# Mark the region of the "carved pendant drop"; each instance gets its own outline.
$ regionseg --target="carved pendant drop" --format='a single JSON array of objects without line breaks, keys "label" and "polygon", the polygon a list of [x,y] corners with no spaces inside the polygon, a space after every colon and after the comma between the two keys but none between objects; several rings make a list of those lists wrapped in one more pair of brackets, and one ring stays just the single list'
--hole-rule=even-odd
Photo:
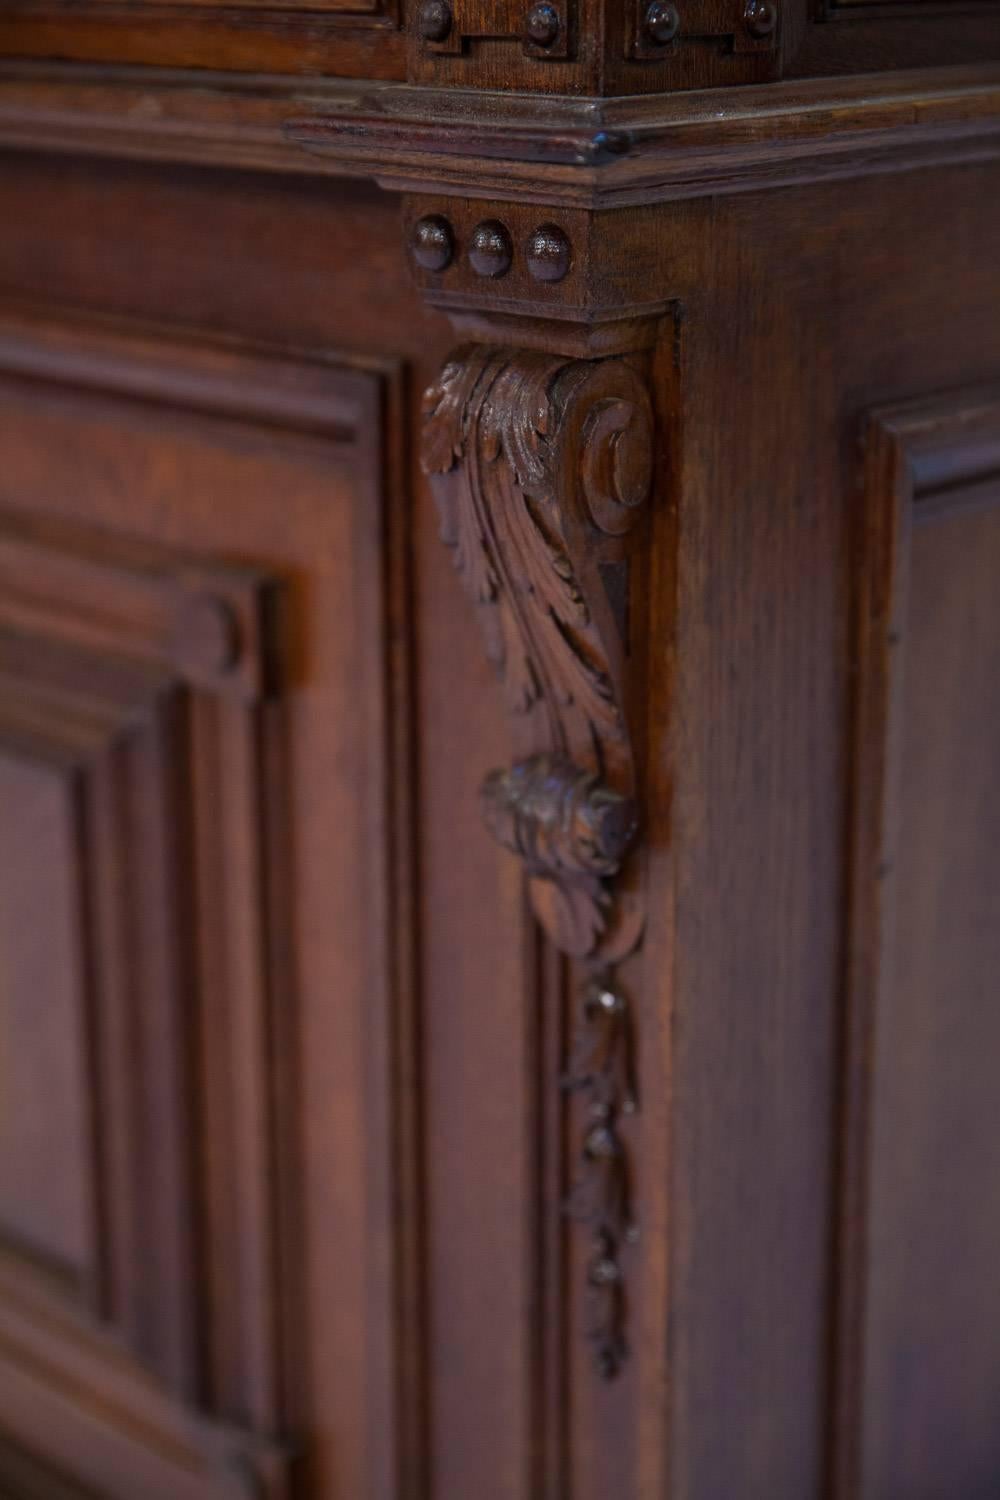
[{"label": "carved pendant drop", "polygon": [[632,1076],[632,1050],[628,1001],[607,972],[594,978],[584,990],[563,1087],[569,1093],[579,1094],[584,1101],[585,1119],[575,1180],[566,1207],[568,1215],[588,1229],[591,1240],[587,1269],[587,1335],[593,1345],[598,1372],[605,1378],[615,1377],[626,1357],[624,1279],[620,1256],[623,1246],[638,1236],[632,1215],[629,1159],[619,1128],[621,1118],[637,1108]]}]

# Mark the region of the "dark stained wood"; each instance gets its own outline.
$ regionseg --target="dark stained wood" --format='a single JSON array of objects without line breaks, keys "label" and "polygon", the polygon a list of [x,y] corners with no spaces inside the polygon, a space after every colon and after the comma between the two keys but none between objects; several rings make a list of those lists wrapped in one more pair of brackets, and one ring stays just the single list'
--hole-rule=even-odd
[{"label": "dark stained wood", "polygon": [[995,1261],[998,1217],[995,1095],[988,1068],[999,926],[990,869],[997,838],[996,788],[997,634],[992,614],[1000,495],[1000,397],[971,392],[878,413],[870,422],[858,553],[857,626],[858,663],[850,957],[844,1117],[843,1246],[840,1292],[838,1495],[869,1495],[958,1482],[968,1494],[988,1493],[1000,1460],[989,1410],[997,1380]]},{"label": "dark stained wood", "polygon": [[94,1492],[86,1490],[7,1441],[0,1450],[0,1482],[5,1499],[16,1500],[95,1500]]},{"label": "dark stained wood", "polygon": [[[687,0],[676,8],[676,28],[650,28],[650,0],[553,0],[533,41],[528,23],[533,7],[518,0],[287,0],[245,0],[229,7],[192,0],[142,0],[141,13],[121,0],[9,0],[0,19],[0,54],[13,58],[233,71],[243,73],[398,80],[453,89],[522,90],[540,94],[616,96],[753,85],[770,80],[977,62],[996,53],[1000,23],[997,0],[890,0],[880,4],[865,0],[767,0]],[[429,5],[432,23],[422,17]]]},{"label": "dark stained wood", "polygon": [[[673,41],[651,40],[642,5],[557,0],[557,24],[505,0],[456,0],[447,31],[403,6],[18,3],[0,17],[0,1494],[15,1500],[828,1500],[993,1495],[998,1328],[992,991],[997,955],[995,791],[1000,40],[997,5],[781,3],[774,27],[731,0],[690,0]],[[902,832],[891,872],[881,868],[883,802]]]},{"label": "dark stained wood", "polygon": [[336,0],[249,0],[237,6],[203,5],[196,0],[166,0],[142,5],[142,16],[124,0],[89,0],[84,9],[68,0],[11,0],[0,18],[0,54],[6,57],[102,64],[149,65],[187,69],[219,69],[238,72],[401,79],[406,76],[403,37],[400,33],[397,0],[385,0],[385,4],[353,0],[345,7]]},{"label": "dark stained wood", "polygon": [[[6,755],[0,762],[0,801],[8,811],[0,916],[4,926],[0,949],[5,956],[3,1036],[17,1041],[17,1056],[3,1051],[3,1155],[0,1164],[0,1203],[3,1207],[1,1238],[75,1286],[83,1280],[93,1252],[89,1103],[87,1091],[86,1013],[77,905],[74,788],[58,771]],[[38,1078],[48,1079],[48,1089],[38,1089]]]},{"label": "dark stained wood", "polygon": [[444,538],[482,625],[486,650],[502,683],[518,759],[512,769],[493,769],[481,792],[485,820],[496,838],[525,861],[535,913],[555,944],[566,953],[609,963],[634,949],[643,925],[641,902],[627,880],[615,885],[636,830],[635,773],[625,706],[624,665],[630,643],[625,604],[631,563],[651,485],[653,440],[651,403],[642,378],[625,361],[571,362],[539,354],[512,355],[489,347],[457,351],[425,398],[422,462],[438,497]]},{"label": "dark stained wood", "polygon": [[945,63],[971,62],[994,54],[1000,32],[1000,12],[994,0],[945,0],[917,0],[912,5],[903,0],[874,3],[847,1],[814,19],[794,10],[785,32],[783,77],[796,78],[879,72],[903,67],[926,68]]},{"label": "dark stained wood", "polygon": [[[846,798],[849,781],[849,608],[853,587],[848,520],[863,415],[874,403],[992,379],[1000,368],[1000,329],[971,313],[994,296],[980,249],[1000,237],[996,206],[975,193],[985,174],[857,185],[839,195],[837,245],[830,247],[821,189],[802,194],[775,216],[776,199],[736,202],[689,227],[698,254],[685,278],[684,457],[681,533],[673,859],[680,896],[675,921],[675,1134],[674,1437],[675,1493],[696,1496],[771,1485],[779,1494],[821,1493],[827,1443],[831,1196],[839,1147],[834,1129],[841,1003]],[[899,243],[919,242],[922,253],[890,277]],[[944,217],[931,227],[922,214],[923,193],[934,190]],[[796,353],[777,386],[778,348]]]},{"label": "dark stained wood", "polygon": [[[506,200],[515,186],[518,194],[508,213],[543,203],[606,209],[796,184],[996,157],[996,66],[866,78],[778,84],[723,93],[709,90],[651,97],[577,101],[495,95],[486,116],[475,108],[476,95],[384,88],[357,95],[352,102],[297,113],[286,121],[285,134],[341,170],[376,176],[385,186],[471,197],[487,192]],[[599,256],[604,238],[594,237],[591,251]]]},{"label": "dark stained wood", "polygon": [[[1000,148],[1000,88],[992,65],[778,84],[721,93],[715,89],[643,98],[579,99],[510,94],[492,96],[488,114],[479,109],[477,93],[331,80],[310,81],[128,68],[91,69],[10,62],[0,65],[0,141],[7,145],[128,159],[377,179],[390,189],[420,190],[414,217],[428,214],[427,192],[499,196],[525,220],[541,206],[610,208],[995,158]],[[525,232],[540,226],[533,216]]]},{"label": "dark stained wood", "polygon": [[[246,1470],[266,1495],[287,1494],[301,1357],[287,1340],[302,1320],[301,1149],[303,1091],[318,1085],[307,1061],[330,1056],[301,1033],[310,1015],[292,1012],[291,968],[300,987],[320,954],[284,926],[268,900],[267,865],[299,891],[284,920],[301,920],[309,834],[292,844],[296,758],[337,754],[294,694],[304,668],[296,573],[286,524],[278,571],[262,575],[232,557],[251,553],[250,497],[279,493],[332,530],[327,566],[375,568],[363,596],[340,593],[341,650],[360,632],[374,661],[371,734],[390,746],[382,681],[387,647],[380,501],[383,458],[366,445],[391,394],[391,374],[71,320],[55,323],[10,314],[0,325],[7,431],[6,485],[26,509],[0,517],[2,735],[15,752],[45,765],[54,753],[81,782],[81,825],[66,824],[73,861],[50,876],[80,883],[87,962],[64,957],[62,984],[87,978],[87,1105],[96,1111],[97,1159],[89,1181],[98,1217],[95,1313],[114,1339],[25,1281],[32,1266],[4,1265],[4,1416],[23,1442],[110,1495],[231,1493],[230,1471]],[[368,1023],[354,1063],[365,1073],[372,1148],[364,1168],[369,1207],[357,1233],[390,1235],[350,1299],[370,1361],[369,1399],[402,1435],[400,1317],[386,1318],[409,1277],[393,1222],[396,1197],[409,1191],[395,1155],[384,1157],[408,1108],[394,1057],[401,1043],[391,946],[353,947]],[[197,538],[177,523],[135,539],[134,496],[159,492],[159,441],[169,433],[183,479],[166,493],[239,505],[239,547]],[[357,836],[349,848],[367,848],[367,870],[353,858],[343,900],[363,882],[370,920],[406,931],[387,891],[397,878],[375,838]],[[75,1396],[56,1445],[44,1436],[67,1399],[59,1371],[106,1391],[103,1412]],[[350,781],[358,816],[383,824],[381,780],[362,798]],[[403,1455],[384,1448],[370,1480],[388,1493]],[[171,1453],[170,1429],[193,1428],[188,1459]],[[25,1049],[21,1087],[40,1085],[38,1054]],[[144,1418],[134,1395],[155,1374],[164,1391],[149,1389]],[[114,458],[93,462],[103,433],[113,435]],[[140,1418],[154,1435],[146,1445],[128,1431]],[[89,1128],[83,1121],[72,1144],[87,1151]],[[359,1473],[375,1461],[358,1448]]]}]

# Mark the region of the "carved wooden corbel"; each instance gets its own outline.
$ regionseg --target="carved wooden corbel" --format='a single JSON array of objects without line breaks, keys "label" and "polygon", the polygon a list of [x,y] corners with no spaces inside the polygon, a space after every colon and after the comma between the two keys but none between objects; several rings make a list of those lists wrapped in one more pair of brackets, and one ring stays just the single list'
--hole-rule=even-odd
[{"label": "carved wooden corbel", "polygon": [[523,859],[535,914],[557,947],[591,967],[563,1087],[584,1097],[586,1113],[577,1179],[566,1210],[588,1227],[588,1330],[602,1377],[615,1376],[626,1354],[621,1246],[632,1234],[627,1153],[619,1129],[620,1117],[634,1109],[627,1001],[612,979],[610,966],[637,947],[645,913],[634,847],[639,824],[634,757],[628,724],[626,669],[633,556],[652,482],[652,409],[645,377],[630,357],[582,359],[523,349],[473,344],[457,350],[425,397],[422,459],[440,507],[443,536],[479,616],[487,650],[503,683],[512,726],[514,764],[488,773],[481,789],[485,821],[499,842]]},{"label": "carved wooden corbel", "polygon": [[634,949],[642,932],[643,914],[638,882],[624,873],[638,821],[633,754],[627,727],[625,670],[633,538],[651,486],[652,414],[646,382],[626,357],[584,360],[519,349],[474,345],[458,350],[426,395],[422,459],[440,506],[443,536],[480,618],[488,652],[502,680],[512,723],[515,763],[488,776],[482,791],[486,822],[499,841],[524,859],[535,913],[554,943],[567,954],[608,964]]}]

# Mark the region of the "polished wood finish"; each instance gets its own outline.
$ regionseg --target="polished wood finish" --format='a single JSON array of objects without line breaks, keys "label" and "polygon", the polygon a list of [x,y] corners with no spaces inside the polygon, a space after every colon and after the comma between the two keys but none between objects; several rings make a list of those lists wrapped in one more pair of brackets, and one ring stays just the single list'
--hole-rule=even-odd
[{"label": "polished wood finish", "polygon": [[511,770],[494,771],[483,786],[483,814],[498,840],[524,859],[536,915],[556,946],[568,954],[611,962],[635,948],[643,926],[641,900],[618,878],[636,829],[635,772],[626,707],[625,664],[631,646],[626,609],[651,481],[653,440],[651,403],[641,374],[622,361],[570,362],[533,352],[517,356],[487,347],[457,351],[425,399],[422,460],[440,501],[443,534],[482,623],[486,647],[501,678],[520,759]]},{"label": "polished wood finish", "polygon": [[[987,1065],[998,930],[988,891],[997,835],[996,752],[997,631],[993,611],[1000,491],[1000,394],[972,390],[877,413],[869,427],[858,583],[855,787],[844,1129],[838,1453],[840,1493],[874,1495],[960,1483],[964,1493],[988,1493],[1000,1454],[984,1405],[998,1378],[993,1267],[998,1223],[995,1094]],[[958,1224],[963,1238],[960,1278],[949,1275]]]},{"label": "polished wood finish", "polygon": [[142,0],[141,13],[121,0],[8,0],[0,17],[0,56],[275,74],[383,79],[449,87],[607,96],[748,85],[773,80],[978,62],[995,50],[1000,16],[997,0],[845,0],[686,0],[675,7],[676,25],[658,26],[651,13],[658,0],[551,0],[535,41],[531,34],[532,0],[246,0],[229,7],[190,0]]},{"label": "polished wood finish", "polygon": [[[258,1494],[289,1494],[302,1357],[286,1341],[304,1319],[302,1101],[333,1089],[320,1067],[332,1048],[303,1045],[301,1029],[331,1024],[306,998],[357,985],[368,1022],[350,1070],[373,1074],[363,1099],[372,1146],[364,1168],[366,1215],[356,1233],[390,1235],[378,1263],[360,1251],[354,1288],[345,1255],[338,1271],[370,1360],[369,1396],[396,1432],[400,1329],[388,1312],[405,1292],[407,1252],[391,1206],[408,1192],[394,1142],[408,1109],[389,1068],[404,1011],[384,930],[407,931],[395,908],[392,844],[359,829],[384,826],[393,771],[352,757],[351,732],[392,751],[384,687],[389,639],[383,488],[394,373],[98,322],[11,314],[0,320],[0,366],[5,384],[6,493],[19,501],[0,518],[0,715],[6,791],[36,849],[21,848],[54,928],[35,929],[19,885],[8,932],[17,1005],[46,1000],[46,1031],[23,1009],[5,1013],[10,1100],[36,1098],[11,1141],[4,1207],[2,1407],[19,1441],[108,1495],[227,1495],[252,1482]],[[351,956],[297,934],[339,886],[357,929],[376,924]],[[341,672],[361,666],[371,690],[340,739],[323,701]],[[345,757],[344,805],[324,776],[327,811],[295,804],[310,759],[333,760]],[[326,661],[315,701],[294,687],[317,660]],[[265,542],[272,527],[268,571],[235,562]],[[22,1174],[48,1170],[44,1198],[27,1190]],[[227,516],[239,515],[240,545],[230,545]],[[349,865],[337,876],[336,824]],[[45,1110],[45,1089],[57,1090],[58,1115]]]},{"label": "polished wood finish", "polygon": [[998,1357],[995,1026],[1000,462],[1000,11],[995,3],[827,3],[691,1],[677,17],[591,0],[378,4],[127,7],[20,0],[0,17],[0,821],[0,1491],[16,1500],[717,1500],[892,1500],[995,1492]]}]

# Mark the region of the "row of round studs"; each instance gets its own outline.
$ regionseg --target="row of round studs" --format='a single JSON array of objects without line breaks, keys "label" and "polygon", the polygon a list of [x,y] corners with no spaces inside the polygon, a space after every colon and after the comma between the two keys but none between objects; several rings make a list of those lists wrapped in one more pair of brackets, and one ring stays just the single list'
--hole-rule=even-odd
[{"label": "row of round studs", "polygon": [[[522,36],[525,41],[543,49],[553,47],[558,38],[562,27],[559,11],[550,3],[536,3],[529,8],[524,17],[522,27]],[[422,0],[417,15],[417,29],[421,38],[428,42],[442,43],[449,37],[454,25],[454,15],[448,0]]]},{"label": "row of round studs", "polygon": [[[512,236],[506,226],[499,220],[484,220],[475,227],[470,238],[467,253],[469,263],[479,276],[495,279],[504,276],[512,267],[514,256]],[[533,231],[525,244],[525,259],[529,272],[536,280],[553,283],[562,280],[571,268],[571,249],[569,239],[557,225],[543,224]],[[439,215],[427,215],[416,221],[411,232],[410,249],[416,263],[426,271],[441,272],[453,263],[456,251],[455,231],[448,219]]]},{"label": "row of round studs", "polygon": [[[649,0],[643,20],[643,35],[647,44],[657,47],[666,47],[677,38],[681,28],[681,15],[678,6],[667,0]],[[772,0],[746,0],[744,11],[744,21],[752,36],[762,40],[776,29],[778,17],[777,8]]]},{"label": "row of round studs", "polygon": [[[679,7],[668,0],[649,0],[642,22],[644,40],[650,45],[664,48],[677,38],[681,27]],[[559,13],[552,4],[540,3],[531,7],[525,15],[522,30],[523,39],[542,49],[552,47],[559,36],[561,25]],[[418,12],[417,29],[424,40],[439,43],[445,41],[452,30],[454,19],[448,0],[424,0]],[[777,24],[777,9],[772,0],[747,0],[744,13],[744,21],[753,36],[763,39],[773,32]]]}]

